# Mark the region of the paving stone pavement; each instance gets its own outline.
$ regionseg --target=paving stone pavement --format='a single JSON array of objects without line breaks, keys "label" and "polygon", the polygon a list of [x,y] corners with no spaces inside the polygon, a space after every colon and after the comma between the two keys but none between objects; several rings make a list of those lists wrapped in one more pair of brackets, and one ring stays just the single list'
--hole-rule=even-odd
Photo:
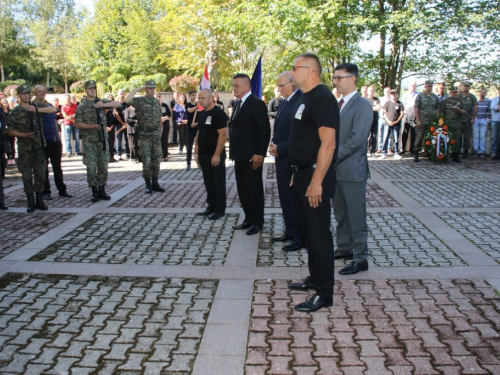
[{"label": "paving stone pavement", "polygon": [[[72,199],[55,198],[47,203],[49,210],[27,214],[18,171],[10,167],[4,181],[8,211],[0,213],[0,343],[0,374],[159,374],[177,375],[306,374],[500,374],[500,202],[497,194],[500,183],[500,163],[477,157],[461,164],[400,161],[369,158],[372,178],[367,184],[367,210],[369,230],[370,270],[347,277],[336,274],[334,306],[311,314],[299,313],[292,308],[311,294],[288,290],[287,285],[308,275],[306,250],[286,254],[270,239],[284,232],[273,164],[268,160],[263,167],[266,187],[265,226],[260,234],[252,237],[231,228],[243,219],[237,196],[232,163],[227,161],[228,208],[224,217],[216,222],[195,214],[206,206],[201,171],[197,168],[186,171],[185,156],[172,149],[168,162],[162,162],[160,180],[167,192],[145,195],[140,165],[126,161],[110,164],[108,189],[113,199],[91,204],[82,158],[63,158],[63,170]],[[349,262],[336,261],[336,271]],[[332,214],[332,231],[336,224]]]}]

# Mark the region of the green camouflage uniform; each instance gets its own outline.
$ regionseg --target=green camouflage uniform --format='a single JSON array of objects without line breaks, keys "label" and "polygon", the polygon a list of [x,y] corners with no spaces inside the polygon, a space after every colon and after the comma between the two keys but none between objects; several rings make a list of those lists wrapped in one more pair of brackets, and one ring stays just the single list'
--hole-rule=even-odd
[{"label": "green camouflage uniform", "polygon": [[463,110],[463,104],[461,98],[457,96],[456,98],[449,97],[444,99],[441,105],[440,116],[444,121],[444,124],[448,126],[449,130],[452,132],[455,143],[454,147],[460,147],[460,145],[462,134],[462,115],[459,111],[455,111],[452,106],[457,106]]},{"label": "green camouflage uniform", "polygon": [[143,170],[142,174],[144,178],[158,178],[160,170],[160,163],[162,155],[161,136],[161,131],[159,127],[161,123],[161,106],[159,101],[155,98],[150,98],[146,96],[133,98],[130,104],[134,107],[138,121],[135,127],[138,139],[139,155],[142,160]]},{"label": "green camouflage uniform", "polygon": [[[106,185],[107,181],[109,155],[108,142],[108,133],[106,130],[106,116],[104,112],[105,108],[99,108],[104,126],[104,132],[97,130],[80,129],[80,134],[82,138],[82,146],[83,164],[87,166],[87,179],[89,186],[93,187]],[[79,105],[75,113],[75,123],[83,123],[89,125],[98,124],[96,110],[95,106],[96,100],[89,100],[87,99]],[[103,152],[103,145],[98,134],[104,133],[104,143],[107,148]],[[105,104],[110,100],[98,99]]]},{"label": "green camouflage uniform", "polygon": [[462,115],[462,125],[463,143],[463,147],[466,151],[470,149],[470,143],[472,135],[472,126],[471,121],[474,115],[474,107],[478,104],[477,97],[474,95],[469,93],[466,97],[462,94],[460,95],[463,105],[461,108],[466,110],[466,114]]},{"label": "green camouflage uniform", "polygon": [[418,126],[414,129],[416,133],[414,147],[416,152],[420,151],[422,146],[422,142],[426,132],[429,128],[429,124],[436,115],[436,111],[439,107],[439,101],[438,96],[432,93],[428,95],[424,92],[420,92],[415,101],[415,106],[419,111],[419,115],[422,126]]},{"label": "green camouflage uniform", "polygon": [[[18,147],[18,168],[22,176],[25,193],[30,194],[37,192],[43,192],[45,187],[45,172],[47,167],[43,149],[47,145],[43,133],[43,114],[38,114],[38,123],[36,112],[30,112],[25,108],[19,105],[12,110],[7,118],[7,124],[9,132],[13,130],[24,133],[32,132],[36,133],[34,138],[17,137]],[[37,107],[48,107],[48,103],[32,103]],[[35,123],[30,120],[30,113],[32,113],[32,117]]]}]

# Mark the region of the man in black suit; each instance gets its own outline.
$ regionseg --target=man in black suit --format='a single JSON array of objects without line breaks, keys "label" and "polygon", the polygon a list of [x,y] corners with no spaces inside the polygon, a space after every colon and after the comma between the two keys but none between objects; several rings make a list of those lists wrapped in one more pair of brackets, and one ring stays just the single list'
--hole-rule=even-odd
[{"label": "man in black suit", "polygon": [[235,106],[231,119],[230,133],[230,158],[234,160],[237,188],[240,201],[245,214],[245,220],[240,224],[232,228],[236,229],[249,229],[245,234],[252,235],[260,232],[264,223],[264,203],[263,170],[262,166],[270,139],[270,124],[267,109],[264,102],[251,93],[250,79],[248,75],[239,73],[233,77],[233,93],[238,100]]},{"label": "man in black suit", "polygon": [[291,165],[288,158],[288,149],[290,130],[291,124],[303,94],[296,86],[293,82],[291,73],[288,71],[279,75],[277,82],[278,91],[284,97],[277,111],[274,123],[274,134],[269,149],[269,154],[275,157],[276,176],[280,203],[282,209],[285,226],[285,232],[282,236],[273,238],[273,241],[281,241],[294,240],[289,244],[281,249],[285,251],[294,251],[299,250],[302,246],[302,241],[298,227],[296,212],[290,187],[292,172]]},{"label": "man in black suit", "polygon": [[137,126],[137,119],[136,115],[135,108],[130,106],[125,109],[124,113],[124,117],[127,128],[127,134],[131,160],[135,163],[139,163],[141,161],[139,156],[138,149],[138,142],[137,135],[135,129],[136,124]]}]

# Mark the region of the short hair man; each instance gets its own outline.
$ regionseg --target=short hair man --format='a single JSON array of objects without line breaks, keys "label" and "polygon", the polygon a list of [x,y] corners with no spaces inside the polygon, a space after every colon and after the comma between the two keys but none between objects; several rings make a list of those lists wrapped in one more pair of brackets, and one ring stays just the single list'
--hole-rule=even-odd
[{"label": "short hair man", "polygon": [[[304,92],[294,117],[289,144],[289,158],[292,165],[293,177],[293,194],[301,236],[308,252],[308,266],[310,274],[303,282],[288,285],[290,289],[299,290],[315,289],[316,293],[306,301],[295,306],[297,311],[310,312],[332,306],[334,278],[333,240],[330,228],[331,204],[335,188],[335,162],[337,154],[336,148],[339,140],[339,109],[337,101],[329,89],[321,83],[321,64],[317,56],[311,53],[303,53],[295,59],[292,71],[293,82]],[[365,135],[365,147],[368,134]]]},{"label": "short hair man", "polygon": [[472,84],[470,81],[464,81],[462,84],[462,93],[460,96],[463,104],[463,108],[466,112],[462,118],[463,151],[463,159],[468,159],[468,152],[470,148],[472,133],[472,126],[475,122],[478,110],[478,104],[477,97],[470,92],[470,88]]},{"label": "short hair man", "polygon": [[196,119],[198,104],[196,100],[197,96],[197,91],[193,89],[189,91],[187,100],[185,104],[185,108],[187,113],[187,122],[186,126],[187,128],[186,135],[187,139],[186,144],[186,158],[187,170],[191,169],[192,154],[193,148],[194,143],[197,132]]},{"label": "short hair man", "polygon": [[75,125],[80,131],[82,136],[83,152],[83,157],[82,162],[87,168],[87,181],[92,191],[91,201],[96,203],[100,199],[107,200],[111,199],[104,189],[107,183],[109,155],[109,151],[108,134],[106,124],[105,108],[118,108],[121,102],[115,101],[109,101],[105,99],[99,99],[97,96],[96,82],[93,80],[89,80],[84,83],[86,98],[77,108],[75,115]]},{"label": "short hair man", "polygon": [[207,201],[208,207],[198,215],[208,215],[209,220],[216,220],[220,218],[225,214],[226,204],[226,173],[225,162],[226,158],[225,145],[227,138],[227,117],[224,111],[214,103],[211,91],[208,89],[202,89],[198,95],[198,100],[204,111],[199,112],[196,126],[197,132],[195,143],[195,159],[202,171],[204,183],[207,194]]},{"label": "short hair man", "polygon": [[73,138],[75,145],[75,152],[77,155],[81,155],[80,148],[80,143],[79,130],[75,126],[75,113],[78,105],[72,102],[72,95],[68,94],[66,96],[66,102],[61,108],[61,112],[63,116],[64,120],[64,127],[66,142],[66,149],[68,158],[73,156],[72,149],[71,138]]},{"label": "short hair man", "polygon": [[290,131],[297,108],[301,101],[303,93],[298,89],[293,81],[292,74],[288,71],[280,74],[277,80],[277,86],[283,99],[277,113],[274,124],[274,132],[271,143],[269,147],[269,153],[275,157],[275,163],[276,175],[280,204],[282,209],[285,226],[285,231],[281,236],[273,238],[273,241],[283,242],[292,239],[291,243],[283,247],[283,251],[294,251],[299,250],[303,246],[298,224],[297,215],[290,186],[292,174],[291,166],[288,155]]},{"label": "short hair man", "polygon": [[434,82],[428,79],[425,83],[425,91],[418,94],[417,98],[415,100],[414,110],[415,114],[416,123],[414,149],[414,161],[419,163],[419,153],[421,149],[424,136],[426,131],[429,127],[431,122],[434,117],[439,117],[439,99],[432,91],[432,89]]},{"label": "short hair man", "polygon": [[[115,121],[115,132],[116,152],[119,160],[123,160],[122,154],[125,154],[126,159],[130,158],[133,160],[137,159],[137,155],[133,155],[131,158],[130,145],[128,141],[127,130],[127,125],[125,119],[124,111],[128,108],[129,104],[125,102],[125,92],[123,89],[119,89],[117,93],[117,99],[120,103],[120,105],[117,109],[113,110],[113,114]],[[110,157],[113,157],[111,153],[110,152]]]},{"label": "short hair man", "polygon": [[477,112],[476,119],[473,125],[473,148],[476,153],[479,157],[483,157],[485,152],[486,133],[488,128],[488,124],[491,120],[491,111],[490,106],[491,100],[485,97],[487,93],[486,89],[482,88],[479,94],[478,107]]},{"label": "short hair man", "polygon": [[371,85],[367,87],[367,97],[362,96],[369,102],[372,107],[373,113],[373,117],[372,124],[370,129],[369,138],[370,156],[375,159],[377,148],[378,123],[380,108],[381,110],[379,98],[375,96],[375,86]]},{"label": "short hair man", "polygon": [[381,153],[383,145],[385,141],[385,137],[387,136],[388,128],[385,119],[383,107],[386,101],[390,100],[390,87],[385,87],[383,91],[384,95],[379,98],[380,106],[378,125],[378,135],[379,141],[377,153]]},{"label": "short hair man", "polygon": [[[410,154],[413,154],[415,134],[414,121],[414,109],[415,101],[418,95],[417,86],[417,81],[412,81],[409,86],[409,91],[405,92],[402,97],[401,101],[405,109],[405,114],[403,118],[402,125],[402,138],[401,136],[402,144],[402,153],[403,155],[406,151],[407,146],[409,142],[409,150]],[[407,141],[410,137],[410,142]]]},{"label": "short hair man", "polygon": [[[161,119],[163,128],[162,131],[161,141],[162,145],[162,157],[165,162],[168,158],[168,142],[170,126],[170,119],[172,115],[171,111],[168,105],[162,101],[161,93],[155,93],[155,98],[160,102],[162,118]],[[130,148],[130,142],[129,145]]]},{"label": "short hair man", "polygon": [[387,101],[384,105],[384,114],[386,122],[388,126],[388,133],[386,137],[382,151],[383,158],[386,158],[388,149],[390,149],[390,139],[392,135],[394,142],[394,159],[399,160],[403,158],[399,155],[398,144],[399,146],[399,138],[401,127],[401,121],[404,115],[405,108],[402,102],[398,100],[397,90],[394,89],[390,90],[391,100]]},{"label": "short hair man", "polygon": [[500,84],[497,89],[498,96],[492,99],[490,106],[491,112],[491,152],[493,160],[500,160],[500,152],[498,132],[500,124]]},{"label": "short hair man", "polygon": [[[21,103],[11,111],[8,117],[7,122],[10,136],[18,137],[18,168],[22,175],[24,188],[27,198],[28,203],[27,212],[33,212],[36,207],[42,210],[48,210],[43,200],[43,192],[45,188],[45,175],[47,166],[44,154],[44,149],[46,143],[42,127],[42,114],[56,112],[55,107],[47,105],[49,103],[38,103],[32,104],[30,101],[30,87],[25,84],[18,86],[17,91]],[[34,193],[36,193],[36,204],[35,201]]]},{"label": "short hair man", "polygon": [[[138,121],[136,126],[136,130],[138,139],[139,153],[143,166],[142,174],[145,180],[147,194],[152,194],[152,191],[163,192],[166,190],[158,184],[162,151],[161,146],[161,133],[163,126],[160,102],[154,97],[156,84],[154,80],[148,80],[143,87],[136,88],[129,93],[125,99],[126,103],[132,105],[135,109]],[[136,94],[145,88],[146,95],[141,97],[135,97]]]}]

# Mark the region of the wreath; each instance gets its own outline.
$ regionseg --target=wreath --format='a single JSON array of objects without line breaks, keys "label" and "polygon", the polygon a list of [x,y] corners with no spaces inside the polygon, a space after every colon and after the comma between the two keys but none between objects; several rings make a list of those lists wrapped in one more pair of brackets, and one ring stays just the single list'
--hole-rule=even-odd
[{"label": "wreath", "polygon": [[425,150],[429,153],[431,161],[448,161],[455,149],[455,141],[452,136],[452,133],[447,125],[445,125],[443,119],[434,118],[431,123],[429,128],[425,134],[424,138]]}]

